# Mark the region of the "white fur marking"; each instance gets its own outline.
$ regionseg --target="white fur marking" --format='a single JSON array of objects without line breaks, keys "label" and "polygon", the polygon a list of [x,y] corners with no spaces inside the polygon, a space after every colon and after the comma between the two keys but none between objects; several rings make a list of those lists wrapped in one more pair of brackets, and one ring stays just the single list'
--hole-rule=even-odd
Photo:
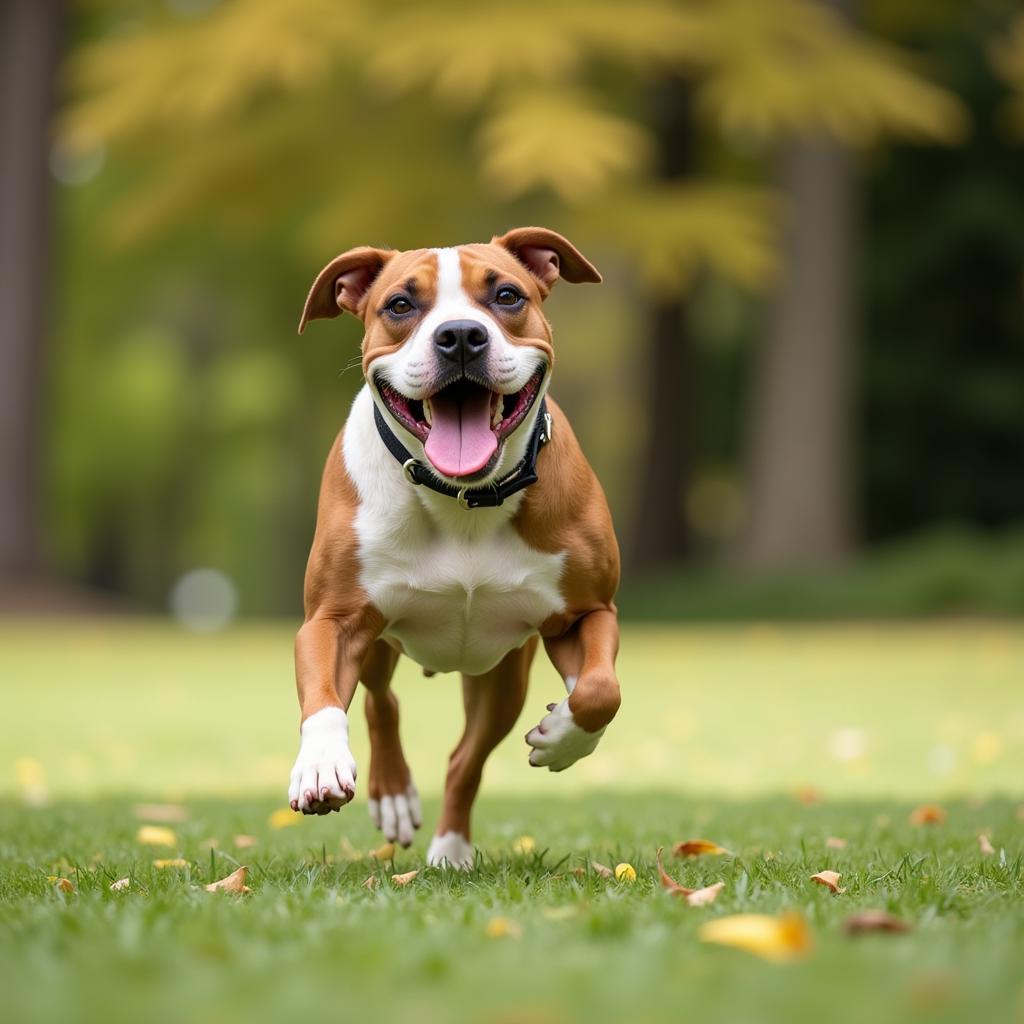
[{"label": "white fur marking", "polygon": [[431,866],[451,868],[459,870],[471,870],[474,864],[474,849],[471,843],[459,833],[450,831],[441,835],[437,835],[432,839],[427,855],[427,864]]},{"label": "white fur marking", "polygon": [[302,725],[300,750],[291,773],[289,791],[289,801],[298,811],[310,811],[324,801],[337,802],[339,807],[349,802],[355,794],[356,764],[349,748],[347,715],[340,707],[326,707],[308,717]]},{"label": "white fur marking", "polygon": [[494,667],[508,652],[521,646],[549,616],[565,610],[559,584],[566,554],[541,553],[527,546],[510,521],[523,497],[517,495],[500,508],[465,511],[452,499],[410,484],[379,438],[373,423],[371,392],[365,387],[355,402],[344,433],[344,459],[361,499],[355,521],[361,568],[360,584],[386,621],[384,636],[398,640],[410,658],[438,672],[461,671],[477,676]]}]

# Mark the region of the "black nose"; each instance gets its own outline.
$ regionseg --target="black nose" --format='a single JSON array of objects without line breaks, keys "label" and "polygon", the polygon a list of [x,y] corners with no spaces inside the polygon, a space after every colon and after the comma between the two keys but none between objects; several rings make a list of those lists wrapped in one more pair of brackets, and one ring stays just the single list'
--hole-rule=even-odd
[{"label": "black nose", "polygon": [[487,349],[489,338],[486,328],[477,321],[466,319],[444,322],[436,328],[433,338],[436,349],[443,358],[463,367],[483,355]]}]

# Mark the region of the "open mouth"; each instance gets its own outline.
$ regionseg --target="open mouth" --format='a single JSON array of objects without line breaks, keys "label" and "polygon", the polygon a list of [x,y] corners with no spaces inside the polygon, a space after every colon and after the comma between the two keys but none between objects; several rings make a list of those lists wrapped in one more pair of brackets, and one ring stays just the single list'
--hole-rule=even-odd
[{"label": "open mouth", "polygon": [[438,473],[451,478],[467,477],[480,473],[492,465],[504,439],[523,422],[536,398],[545,372],[541,366],[521,390],[510,394],[502,394],[464,377],[446,385],[428,398],[417,400],[404,396],[379,376],[375,380],[381,397],[394,417],[423,443],[426,456]]}]

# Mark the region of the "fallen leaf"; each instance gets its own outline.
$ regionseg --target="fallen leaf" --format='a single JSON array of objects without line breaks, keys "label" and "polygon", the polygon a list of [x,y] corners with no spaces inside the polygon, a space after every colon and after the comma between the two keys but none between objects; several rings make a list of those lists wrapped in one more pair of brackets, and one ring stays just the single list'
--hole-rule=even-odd
[{"label": "fallen leaf", "polygon": [[854,914],[846,918],[843,923],[843,927],[847,934],[854,935],[876,931],[892,933],[903,933],[911,930],[911,924],[882,910],[867,909]]},{"label": "fallen leaf", "polygon": [[234,835],[233,842],[234,846],[239,849],[247,849],[253,847],[259,843],[255,836],[244,834]]},{"label": "fallen leaf", "polygon": [[825,841],[825,847],[832,849],[842,849],[846,848],[848,844],[846,839],[834,836],[828,836]]},{"label": "fallen leaf", "polygon": [[707,922],[700,927],[698,934],[701,941],[739,948],[772,962],[781,963],[792,961],[806,956],[812,948],[812,937],[808,925],[800,915],[791,913],[776,917],[756,914],[740,914],[723,917]]},{"label": "fallen leaf", "polygon": [[634,867],[628,863],[624,862],[617,865],[614,870],[614,876],[617,881],[621,881],[632,882],[636,881],[637,876]]},{"label": "fallen leaf", "polygon": [[362,883],[362,887],[368,890],[373,890],[377,888],[379,884],[378,876],[375,875],[371,875]]},{"label": "fallen leaf", "polygon": [[811,880],[827,888],[833,893],[839,894],[846,891],[838,885],[841,878],[841,873],[829,870],[823,870],[811,876]]},{"label": "fallen leaf", "polygon": [[993,855],[995,851],[987,835],[983,833],[978,836],[978,841],[981,854],[985,856]]},{"label": "fallen leaf", "polygon": [[490,938],[520,938],[522,933],[520,925],[516,922],[504,917],[494,917],[488,921],[485,930],[485,934]]},{"label": "fallen leaf", "polygon": [[608,878],[614,877],[614,873],[612,869],[596,861],[591,861],[591,867],[599,876]]},{"label": "fallen leaf", "polygon": [[115,881],[110,884],[109,888],[111,892],[118,892],[126,890],[130,888],[131,882],[129,876]]},{"label": "fallen leaf", "polygon": [[711,904],[716,900],[719,893],[726,885],[722,880],[709,886],[689,892],[685,897],[686,903],[691,906],[703,906]]},{"label": "fallen leaf", "polygon": [[528,835],[525,835],[518,838],[513,844],[513,848],[514,852],[521,855],[530,853],[536,849],[536,842],[534,838]]},{"label": "fallen leaf", "polygon": [[370,852],[369,856],[373,859],[381,861],[388,860],[393,860],[396,851],[396,847],[395,843],[386,843]]},{"label": "fallen leaf", "polygon": [[912,825],[919,826],[931,824],[941,824],[945,822],[947,817],[946,811],[942,807],[932,804],[924,804],[915,808],[909,815],[909,820]]},{"label": "fallen leaf", "polygon": [[252,891],[245,883],[248,869],[246,866],[241,866],[225,878],[203,886],[207,892],[226,892],[246,894]]},{"label": "fallen leaf", "polygon": [[157,859],[153,861],[153,866],[158,869],[179,868],[187,867],[189,863],[185,858],[171,858],[169,859]]},{"label": "fallen leaf", "polygon": [[392,874],[391,879],[392,883],[398,886],[403,887],[408,885],[419,874],[419,870],[414,870],[400,874]]},{"label": "fallen leaf", "polygon": [[173,846],[177,844],[177,838],[175,832],[167,827],[156,825],[143,825],[137,830],[136,841],[146,845],[158,845]]},{"label": "fallen leaf", "polygon": [[342,856],[347,860],[351,861],[362,860],[363,854],[355,848],[346,836],[342,836],[339,844],[341,849]]},{"label": "fallen leaf", "polygon": [[811,785],[804,785],[797,788],[794,792],[794,796],[797,801],[806,806],[810,806],[818,804],[822,802],[823,796],[820,790]]},{"label": "fallen leaf", "polygon": [[673,854],[678,857],[692,857],[708,855],[727,855],[729,851],[710,840],[702,839],[692,839],[677,843],[673,849]]},{"label": "fallen leaf", "polygon": [[137,804],[133,806],[133,812],[138,819],[166,824],[171,823],[181,823],[188,819],[188,810],[183,806],[176,804],[168,804]]},{"label": "fallen leaf", "polygon": [[579,867],[579,866],[571,869],[569,873],[578,878],[584,878],[587,872],[585,867]]},{"label": "fallen leaf", "polygon": [[286,807],[287,808],[279,808],[272,812],[268,819],[268,823],[272,829],[281,829],[296,826],[301,823],[301,816],[297,813]]},{"label": "fallen leaf", "polygon": [[662,886],[668,891],[675,895],[685,896],[689,896],[694,890],[684,887],[668,875],[663,866],[662,859],[662,849],[660,846],[656,853],[656,861]]},{"label": "fallen leaf", "polygon": [[48,876],[48,880],[56,889],[65,894],[72,894],[75,890],[73,883],[68,879],[64,877],[52,876]]}]

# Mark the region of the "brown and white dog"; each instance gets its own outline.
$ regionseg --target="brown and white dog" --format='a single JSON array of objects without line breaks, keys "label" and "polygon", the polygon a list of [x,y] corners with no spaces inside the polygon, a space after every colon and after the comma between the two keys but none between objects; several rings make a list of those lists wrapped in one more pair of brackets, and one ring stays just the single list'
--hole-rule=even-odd
[{"label": "brown and white dog", "polygon": [[299,324],[349,311],[363,320],[362,365],[366,381],[327,460],[320,493],[317,525],[305,581],[305,621],[296,639],[296,674],[302,720],[300,750],[290,778],[289,805],[307,815],[340,810],[355,794],[356,767],[348,744],[348,710],[358,682],[364,683],[370,742],[369,803],[372,818],[387,838],[408,846],[421,822],[420,802],[400,742],[398,704],[389,683],[401,653],[433,672],[461,671],[466,721],[462,737],[450,758],[440,821],[427,855],[428,864],[471,868],[470,815],[487,756],[514,725],[525,703],[529,669],[540,636],[569,693],[526,736],[530,765],[561,771],[592,752],[621,702],[614,664],[619,639],[614,598],[619,576],[619,553],[604,495],[562,411],[546,396],[553,363],[551,331],[541,307],[555,281],[600,282],[598,271],[565,238],[547,229],[522,227],[483,244],[405,251],[360,247],[337,256],[316,277]]}]

